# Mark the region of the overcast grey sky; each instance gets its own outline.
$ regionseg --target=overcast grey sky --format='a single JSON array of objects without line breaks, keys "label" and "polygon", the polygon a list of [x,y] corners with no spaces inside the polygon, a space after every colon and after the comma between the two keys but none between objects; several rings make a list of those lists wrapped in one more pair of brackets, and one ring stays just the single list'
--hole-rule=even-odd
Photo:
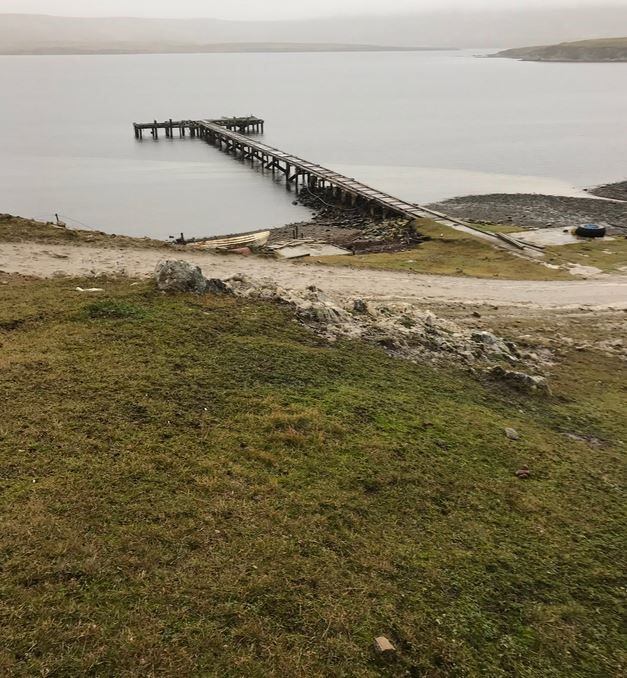
[{"label": "overcast grey sky", "polygon": [[164,17],[211,17],[229,19],[284,19],[344,14],[383,13],[387,14],[425,9],[442,9],[451,7],[466,8],[519,8],[544,7],[552,5],[570,7],[604,5],[627,5],[627,0],[304,0],[105,0],[0,0],[0,13],[34,13],[77,16],[141,16]]}]

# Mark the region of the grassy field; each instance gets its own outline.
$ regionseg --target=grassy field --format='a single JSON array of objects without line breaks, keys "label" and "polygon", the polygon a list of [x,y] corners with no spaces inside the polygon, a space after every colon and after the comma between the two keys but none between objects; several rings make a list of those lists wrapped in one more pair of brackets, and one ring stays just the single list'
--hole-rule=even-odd
[{"label": "grassy field", "polygon": [[[10,676],[448,676],[535,677],[618,676],[624,663],[621,640],[623,514],[620,491],[624,440],[624,370],[618,360],[573,349],[554,370],[552,398],[528,397],[462,373],[403,362],[358,342],[327,345],[294,322],[281,307],[223,297],[161,296],[147,283],[88,281],[106,288],[104,296],[83,297],[71,289],[82,281],[17,282],[0,285],[0,427],[1,489],[0,674]],[[386,634],[398,651],[385,661],[371,650],[374,636]],[[513,472],[528,463],[533,478],[520,482]],[[519,430],[520,441],[506,439],[505,426]],[[595,437],[593,444],[564,434]]]},{"label": "grassy field", "polygon": [[[616,273],[627,267],[627,238],[618,235],[612,240],[592,240],[574,244],[546,247],[544,262],[562,267],[558,269],[548,268],[541,263],[517,257],[504,250],[494,248],[489,243],[427,220],[417,221],[417,230],[433,239],[403,252],[331,257],[320,257],[309,259],[304,263],[322,263],[331,265],[449,275],[526,280],[566,280],[573,279],[567,268],[568,263],[595,267],[606,273]],[[497,233],[514,233],[522,230],[517,226],[480,224],[481,229]]]},{"label": "grassy field", "polygon": [[[417,231],[433,239],[408,250],[394,253],[384,253],[349,256],[319,257],[308,259],[306,263],[313,262],[357,268],[368,268],[448,275],[527,280],[552,280],[573,279],[567,271],[552,269],[525,258],[518,257],[503,249],[497,249],[489,243],[429,220],[416,220]],[[494,231],[508,232],[507,228],[492,227]]]},{"label": "grassy field", "polygon": [[627,238],[623,236],[615,236],[613,240],[594,240],[561,246],[547,247],[545,251],[547,262],[562,265],[569,263],[596,267],[607,273],[614,273],[623,270],[627,270]]},{"label": "grassy field", "polygon": [[165,242],[148,238],[139,238],[109,234],[99,231],[84,230],[58,227],[51,223],[32,220],[5,214],[0,214],[0,242],[17,242],[24,241],[64,245],[86,245],[110,247],[166,247]]},{"label": "grassy field", "polygon": [[517,225],[507,224],[481,223],[476,223],[472,225],[474,225],[481,230],[493,233],[500,233],[509,234],[522,231],[521,227]]}]

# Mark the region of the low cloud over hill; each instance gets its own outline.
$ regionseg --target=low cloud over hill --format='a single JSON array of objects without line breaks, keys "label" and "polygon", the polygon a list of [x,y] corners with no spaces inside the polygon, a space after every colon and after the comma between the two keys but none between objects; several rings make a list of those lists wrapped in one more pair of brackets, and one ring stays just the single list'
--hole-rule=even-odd
[{"label": "low cloud over hill", "polygon": [[502,48],[533,44],[543,44],[592,38],[614,37],[617,26],[627,25],[627,7],[622,8],[615,6],[565,9],[478,11],[442,11],[401,16],[375,17],[340,17],[298,21],[241,22],[209,19],[79,18],[10,14],[3,15],[0,24],[0,53],[51,53],[117,51],[211,51],[211,45],[239,43],[311,43],[435,47]]}]

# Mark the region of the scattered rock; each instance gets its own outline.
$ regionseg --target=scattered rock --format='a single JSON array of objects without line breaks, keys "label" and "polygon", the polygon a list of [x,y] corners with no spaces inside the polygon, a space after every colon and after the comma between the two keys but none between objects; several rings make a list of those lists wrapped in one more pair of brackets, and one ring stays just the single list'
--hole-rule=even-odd
[{"label": "scattered rock", "polygon": [[515,475],[520,479],[527,479],[530,477],[531,473],[528,467],[526,466],[522,466],[521,468],[516,471]]},{"label": "scattered rock", "polygon": [[452,321],[406,303],[366,301],[358,298],[337,299],[331,298],[315,286],[310,286],[305,290],[282,289],[273,279],[253,279],[240,273],[224,280],[214,279],[206,280],[198,268],[183,262],[169,261],[158,266],[155,272],[158,287],[162,290],[208,292],[276,302],[290,308],[298,321],[329,341],[340,339],[361,339],[383,347],[392,355],[417,362],[452,363],[471,370],[476,363],[487,364],[493,370],[490,374],[519,383],[532,390],[547,388],[543,377],[535,377],[494,367],[494,362],[525,362],[529,358],[515,343],[506,341],[490,332],[469,330]]},{"label": "scattered rock", "polygon": [[366,302],[361,299],[355,299],[353,303],[353,310],[357,313],[368,313],[368,307],[366,303]]},{"label": "scattered rock", "polygon": [[505,428],[505,434],[507,438],[511,440],[515,440],[515,441],[520,439],[520,436],[516,430],[508,427],[509,428]]},{"label": "scattered rock", "polygon": [[254,280],[246,276],[236,275],[226,281],[236,296],[274,301],[291,307],[298,320],[324,338],[333,341],[339,338],[362,339],[379,345],[395,356],[423,362],[452,362],[469,368],[476,363],[492,363],[503,360],[524,362],[525,356],[516,345],[488,332],[473,332],[449,320],[436,316],[433,312],[420,309],[412,304],[369,301],[367,305],[363,299],[334,300],[312,285],[304,291],[283,289],[270,279]]},{"label": "scattered rock", "polygon": [[205,292],[209,293],[218,294],[231,294],[232,290],[230,286],[226,283],[220,279],[214,278],[212,279],[207,279],[205,283]]},{"label": "scattered rock", "polygon": [[495,366],[489,371],[489,375],[494,378],[508,382],[519,389],[534,392],[541,392],[550,396],[550,389],[546,378],[538,375],[530,375],[522,372],[507,370],[499,366]]},{"label": "scattered rock", "polygon": [[603,445],[603,443],[600,439],[596,437],[591,435],[571,433],[572,432],[567,432],[563,434],[569,438],[576,441],[581,442],[585,442],[594,447],[599,447]]},{"label": "scattered rock", "polygon": [[155,269],[154,275],[157,287],[160,291],[169,292],[193,292],[199,294],[205,293],[207,286],[207,282],[198,266],[194,266],[187,262],[179,260],[169,260],[158,264]]},{"label": "scattered rock", "polygon": [[471,339],[483,348],[486,352],[491,354],[494,356],[502,356],[510,360],[515,360],[515,356],[511,352],[505,341],[492,333],[487,331],[479,331],[471,333]]},{"label": "scattered rock", "polygon": [[379,653],[391,653],[395,652],[395,648],[393,644],[384,636],[380,636],[374,639],[374,644],[375,650]]}]

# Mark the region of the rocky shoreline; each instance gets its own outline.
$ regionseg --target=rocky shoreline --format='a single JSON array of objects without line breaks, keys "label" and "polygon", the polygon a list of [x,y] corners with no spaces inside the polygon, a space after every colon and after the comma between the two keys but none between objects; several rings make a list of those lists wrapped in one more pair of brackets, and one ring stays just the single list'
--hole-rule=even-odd
[{"label": "rocky shoreline", "polygon": [[362,208],[339,204],[334,200],[330,189],[302,189],[294,203],[306,206],[314,213],[309,221],[297,222],[272,229],[269,244],[298,239],[309,239],[330,243],[347,249],[355,253],[368,253],[398,251],[424,241],[424,237],[417,233],[408,220],[401,217],[392,217],[384,219],[380,216],[370,214]]},{"label": "rocky shoreline", "polygon": [[[527,228],[536,228],[559,227],[570,228],[585,223],[605,223],[618,233],[627,229],[627,203],[609,200],[536,194],[490,194],[459,197],[429,205],[428,207],[465,220],[497,224],[510,224]],[[589,193],[601,195],[595,191],[613,192],[607,186],[599,189],[591,189]]]},{"label": "rocky shoreline", "polygon": [[592,195],[606,198],[614,200],[625,201],[627,202],[627,181],[623,181],[607,184],[606,184],[593,188],[584,190]]},{"label": "rocky shoreline", "polygon": [[[462,196],[431,204],[426,207],[472,223],[501,224],[533,229],[554,227],[571,228],[586,223],[600,223],[606,225],[610,234],[625,234],[627,227],[627,181],[622,181],[585,190],[595,197],[585,198],[539,194],[496,194]],[[383,219],[371,216],[362,209],[339,204],[333,201],[332,196],[323,192],[304,190],[299,195],[296,202],[310,208],[313,213],[311,220],[289,224],[272,230],[271,243],[297,238],[313,239],[331,243],[359,252],[395,251],[421,241],[407,226],[405,219]]]}]

